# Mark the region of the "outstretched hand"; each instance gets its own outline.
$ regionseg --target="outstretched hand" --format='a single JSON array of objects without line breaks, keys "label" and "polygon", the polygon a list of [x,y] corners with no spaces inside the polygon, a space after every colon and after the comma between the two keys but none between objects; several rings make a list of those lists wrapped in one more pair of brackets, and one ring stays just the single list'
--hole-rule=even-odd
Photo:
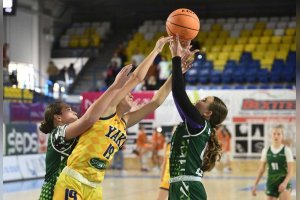
[{"label": "outstretched hand", "polygon": [[192,64],[194,60],[194,57],[195,53],[199,52],[199,49],[198,49],[191,51],[190,50],[192,46],[190,44],[187,48],[183,49],[183,55],[181,61],[182,59],[182,72],[184,73],[191,68]]},{"label": "outstretched hand", "polygon": [[182,57],[183,53],[183,47],[181,45],[181,43],[180,43],[178,34],[177,34],[174,40],[170,42],[170,46],[169,46],[171,53],[172,57],[176,57],[177,56]]},{"label": "outstretched hand", "polygon": [[165,44],[172,41],[173,40],[173,36],[163,37],[164,36],[160,37],[156,43],[155,47],[154,49],[158,52],[156,53],[160,53],[162,50]]},{"label": "outstretched hand", "polygon": [[126,82],[130,77],[130,72],[133,66],[131,65],[133,64],[128,64],[130,65],[127,65],[121,69],[121,70],[117,75],[113,84],[118,88],[119,88],[123,87]]}]

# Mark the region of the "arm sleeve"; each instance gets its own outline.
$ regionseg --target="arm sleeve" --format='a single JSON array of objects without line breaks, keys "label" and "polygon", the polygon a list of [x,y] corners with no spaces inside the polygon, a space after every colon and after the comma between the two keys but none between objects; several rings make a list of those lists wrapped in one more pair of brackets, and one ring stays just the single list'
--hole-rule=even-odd
[{"label": "arm sleeve", "polygon": [[197,131],[204,128],[205,126],[205,120],[200,114],[196,107],[191,103],[185,90],[184,78],[183,77],[181,66],[181,58],[179,57],[174,57],[172,60],[172,74],[173,72],[172,81],[172,94],[178,111],[182,119],[187,122],[188,125],[193,129],[197,129]]},{"label": "arm sleeve", "polygon": [[287,162],[293,162],[294,161],[292,152],[290,148],[289,147],[285,147],[285,154]]},{"label": "arm sleeve", "polygon": [[62,125],[64,126],[59,126],[52,132],[50,136],[51,138],[51,144],[56,151],[61,153],[66,151],[70,148],[76,140],[76,138],[69,140],[65,140],[65,132],[67,125]]},{"label": "arm sleeve", "polygon": [[261,159],[259,159],[263,162],[266,162],[267,152],[267,148],[265,148],[262,150]]}]

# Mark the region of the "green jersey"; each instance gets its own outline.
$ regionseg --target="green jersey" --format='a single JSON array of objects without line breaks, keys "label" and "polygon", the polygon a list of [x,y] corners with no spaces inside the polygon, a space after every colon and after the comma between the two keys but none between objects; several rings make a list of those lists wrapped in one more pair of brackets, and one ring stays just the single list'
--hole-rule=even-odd
[{"label": "green jersey", "polygon": [[52,200],[54,188],[57,179],[64,167],[66,166],[68,157],[71,153],[75,146],[77,142],[76,138],[69,140],[65,140],[65,130],[67,126],[68,125],[62,125],[64,126],[59,126],[54,129],[53,130],[50,134],[48,140],[48,144],[46,156],[46,170],[45,181],[43,185],[39,200]]},{"label": "green jersey", "polygon": [[178,176],[187,175],[191,176],[202,177],[203,175],[202,167],[203,157],[207,144],[207,140],[208,142],[210,136],[211,130],[210,124],[206,120],[205,126],[202,131],[196,134],[191,135],[188,130],[186,123],[182,123],[178,126],[173,135],[171,142],[170,165],[170,177],[173,178]]}]

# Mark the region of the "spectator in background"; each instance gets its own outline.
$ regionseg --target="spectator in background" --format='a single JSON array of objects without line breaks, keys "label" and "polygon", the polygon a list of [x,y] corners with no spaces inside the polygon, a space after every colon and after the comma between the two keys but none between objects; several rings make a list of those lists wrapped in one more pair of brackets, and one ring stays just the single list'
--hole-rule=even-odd
[{"label": "spectator in background", "polygon": [[230,159],[231,161],[231,147],[230,149],[231,143],[231,134],[228,129],[227,129],[225,125],[222,125],[218,127],[216,132],[217,134],[218,139],[221,144],[222,148],[222,156],[221,161],[223,164],[223,171],[226,172],[230,172],[232,171],[231,164]]},{"label": "spectator in background", "polygon": [[136,50],[135,48],[134,54],[133,54],[131,59],[133,63],[135,60],[135,62],[137,66],[142,62],[145,57],[144,54],[140,53],[137,48]]},{"label": "spectator in background", "polygon": [[146,86],[147,90],[157,90],[159,87],[159,85],[158,85],[156,77],[152,75],[152,76],[149,77],[146,83]]},{"label": "spectator in background", "polygon": [[55,65],[53,61],[50,61],[47,69],[47,73],[49,77],[49,80],[54,84],[58,78],[59,70],[56,65]]},{"label": "spectator in background", "polygon": [[113,61],[112,63],[111,61],[106,71],[106,77],[105,81],[107,86],[109,87],[114,81],[115,78],[117,74],[118,69],[117,67],[117,63]]},{"label": "spectator in background", "polygon": [[140,159],[141,165],[141,171],[148,171],[147,158],[147,154],[152,151],[152,145],[150,141],[148,140],[144,127],[141,125],[139,125],[139,130],[137,138],[137,153]]},{"label": "spectator in background", "polygon": [[69,79],[68,82],[70,84],[72,84],[76,76],[76,73],[74,67],[74,63],[71,63],[67,71]]},{"label": "spectator in background", "polygon": [[114,51],[113,57],[111,59],[111,63],[114,62],[116,63],[116,66],[118,69],[122,67],[122,61],[118,54],[117,50],[115,53]]},{"label": "spectator in background", "polygon": [[115,154],[113,159],[113,163],[111,167],[112,169],[121,170],[123,171],[124,169],[124,158],[123,151],[125,146],[121,146],[123,147],[118,151]]},{"label": "spectator in background", "polygon": [[159,76],[158,74],[159,84],[160,86],[164,84],[164,83],[170,75],[171,71],[170,62],[169,63],[163,55],[161,58],[161,61],[158,63],[157,70],[158,68],[158,72]]},{"label": "spectator in background", "polygon": [[125,66],[125,64],[127,60],[127,56],[125,52],[126,49],[124,44],[120,44],[118,48],[118,55],[121,59],[121,66]]},{"label": "spectator in background", "polygon": [[160,171],[160,167],[163,161],[164,151],[163,151],[165,140],[165,139],[162,133],[162,129],[163,128],[159,127],[155,129],[154,130],[152,136],[152,143],[153,149],[152,154],[153,170],[158,171]]},{"label": "spectator in background", "polygon": [[10,63],[9,54],[9,45],[8,43],[4,43],[3,48],[3,67],[7,69],[8,69],[9,61]]}]

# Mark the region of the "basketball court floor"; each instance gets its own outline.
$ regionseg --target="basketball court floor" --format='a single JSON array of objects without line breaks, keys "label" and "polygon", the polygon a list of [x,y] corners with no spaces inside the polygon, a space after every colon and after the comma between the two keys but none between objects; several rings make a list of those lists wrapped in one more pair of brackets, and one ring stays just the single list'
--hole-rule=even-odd
[{"label": "basketball court floor", "polygon": [[[236,165],[234,170],[231,174],[217,171],[215,172],[206,173],[204,178],[203,183],[207,192],[208,199],[213,200],[241,200],[239,199],[248,200],[263,200],[265,196],[264,192],[266,180],[264,176],[258,187],[258,194],[255,198],[251,194],[251,188],[256,176],[256,170],[247,170],[250,168],[244,167],[248,164],[244,163],[243,166]],[[109,170],[103,183],[103,200],[156,200],[160,180],[159,173],[134,171],[133,170],[120,172],[121,171],[113,171]],[[43,180],[29,180],[31,181],[15,182],[4,184],[4,200],[14,200],[18,199],[27,200],[34,200],[38,199]],[[294,175],[292,182],[292,200],[296,200],[296,179]]]}]

